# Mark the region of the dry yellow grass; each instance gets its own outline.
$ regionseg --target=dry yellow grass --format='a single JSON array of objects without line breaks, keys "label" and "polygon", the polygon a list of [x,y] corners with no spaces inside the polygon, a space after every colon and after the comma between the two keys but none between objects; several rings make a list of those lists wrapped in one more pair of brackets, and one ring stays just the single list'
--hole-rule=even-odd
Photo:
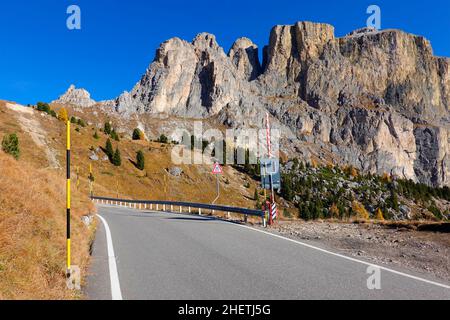
[{"label": "dry yellow grass", "polygon": [[[23,161],[17,161],[0,151],[0,299],[65,299],[76,298],[79,293],[67,290],[65,284],[65,206],[64,177],[59,171],[44,169],[37,169]],[[80,266],[82,270],[86,270],[89,258],[89,243],[92,232],[81,221],[81,216],[94,209],[88,199],[75,191],[72,232],[73,252],[73,264]]]}]

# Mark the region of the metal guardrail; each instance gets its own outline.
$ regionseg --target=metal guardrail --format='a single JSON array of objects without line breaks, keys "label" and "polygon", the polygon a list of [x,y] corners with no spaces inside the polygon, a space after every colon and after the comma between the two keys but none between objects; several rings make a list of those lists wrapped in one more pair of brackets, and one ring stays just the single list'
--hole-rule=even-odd
[{"label": "metal guardrail", "polygon": [[260,210],[249,209],[220,205],[213,205],[197,203],[184,202],[162,201],[140,200],[120,199],[104,197],[98,197],[94,196],[90,198],[99,203],[131,207],[137,209],[147,209],[159,211],[161,208],[163,212],[168,210],[167,206],[169,206],[171,212],[174,212],[174,207],[179,207],[179,213],[184,213],[183,208],[187,208],[190,214],[194,208],[199,210],[199,215],[202,215],[202,210],[211,210],[213,213],[217,211],[220,212],[224,212],[228,214],[235,213],[244,215],[247,222],[247,216],[253,216],[260,217],[265,228],[266,224],[266,216],[264,211]]}]

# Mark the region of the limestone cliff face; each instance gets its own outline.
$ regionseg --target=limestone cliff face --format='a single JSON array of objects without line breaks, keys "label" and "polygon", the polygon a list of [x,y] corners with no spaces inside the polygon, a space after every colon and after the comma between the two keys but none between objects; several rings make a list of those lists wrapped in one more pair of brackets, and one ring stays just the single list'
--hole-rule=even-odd
[{"label": "limestone cliff face", "polygon": [[237,39],[227,55],[217,43],[213,35],[205,33],[198,35],[191,43],[175,38],[163,43],[157,52],[155,59],[139,82],[131,92],[123,94],[112,103],[118,112],[155,114],[162,113],[190,118],[212,118],[231,128],[262,127],[265,112],[270,111],[274,125],[282,130],[282,147],[289,156],[309,159],[313,156],[343,164],[351,164],[363,170],[380,174],[385,172],[434,185],[449,185],[450,164],[449,145],[450,59],[435,57],[429,42],[422,37],[395,30],[377,31],[365,28],[353,32],[342,38],[335,37],[333,26],[308,22],[299,22],[294,25],[273,27],[268,44],[263,50],[264,61],[260,65],[258,47],[248,38]]}]

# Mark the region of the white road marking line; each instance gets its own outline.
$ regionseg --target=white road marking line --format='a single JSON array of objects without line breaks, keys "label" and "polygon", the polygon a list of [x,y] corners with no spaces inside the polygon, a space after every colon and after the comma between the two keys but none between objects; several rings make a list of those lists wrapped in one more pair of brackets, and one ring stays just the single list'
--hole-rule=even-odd
[{"label": "white road marking line", "polygon": [[104,218],[97,214],[97,216],[102,222],[105,228],[107,241],[108,256],[109,268],[111,288],[112,300],[123,300],[121,291],[119,278],[117,269],[116,260],[111,234],[109,226],[107,222]]},{"label": "white road marking line", "polygon": [[385,271],[386,271],[412,279],[430,284],[441,287],[446,289],[450,289],[450,286],[415,276],[388,268],[367,262],[336,253],[311,245],[295,240],[282,236],[265,231],[261,230],[248,226],[240,224],[233,224],[235,225],[258,232],[295,243],[299,245],[325,253],[338,257],[355,262],[369,266],[373,266]]}]

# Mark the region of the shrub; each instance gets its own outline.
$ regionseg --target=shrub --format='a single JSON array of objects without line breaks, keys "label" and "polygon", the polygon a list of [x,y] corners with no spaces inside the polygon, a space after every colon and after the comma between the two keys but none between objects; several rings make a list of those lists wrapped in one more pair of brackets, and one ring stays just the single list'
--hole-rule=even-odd
[{"label": "shrub", "polygon": [[78,118],[77,123],[78,125],[82,127],[86,127],[86,123],[83,121],[85,120],[79,119]]},{"label": "shrub", "polygon": [[334,202],[330,208],[330,212],[331,218],[339,218],[340,216],[340,211],[338,207]]},{"label": "shrub", "polygon": [[307,221],[311,220],[312,216],[310,209],[308,204],[303,202],[299,207],[299,218],[303,219],[303,220]]},{"label": "shrub", "polygon": [[77,120],[73,115],[70,120],[70,121],[72,124],[76,124],[77,122]]},{"label": "shrub", "polygon": [[144,170],[145,168],[145,156],[143,152],[141,150],[137,152],[136,159],[136,167],[140,170]]},{"label": "shrub", "polygon": [[113,165],[118,167],[121,166],[121,156],[120,152],[118,148],[116,148],[116,152],[115,150],[112,160],[112,163]]},{"label": "shrub", "polygon": [[142,140],[144,136],[142,131],[140,129],[136,128],[133,132],[132,137],[133,140]]},{"label": "shrub", "polygon": [[9,135],[5,135],[2,142],[2,150],[6,153],[12,155],[15,159],[19,159],[20,155],[19,141],[18,136],[14,133]]},{"label": "shrub", "polygon": [[284,209],[283,211],[283,215],[284,217],[290,219],[288,218],[292,218],[292,215],[288,210]]},{"label": "shrub", "polygon": [[436,219],[441,220],[442,220],[444,216],[443,215],[441,211],[437,208],[435,204],[432,204],[428,209],[435,217]]},{"label": "shrub", "polygon": [[48,112],[52,117],[57,118],[57,115],[55,111],[53,110],[51,110]]},{"label": "shrub", "polygon": [[47,103],[39,102],[37,104],[37,110],[43,112],[49,113],[50,111],[50,107]]},{"label": "shrub", "polygon": [[168,140],[167,136],[166,136],[163,134],[162,133],[158,140],[158,142],[165,144],[169,143],[168,142]]},{"label": "shrub", "polygon": [[98,133],[96,130],[93,136],[94,138],[94,139],[98,140],[99,138]]}]

